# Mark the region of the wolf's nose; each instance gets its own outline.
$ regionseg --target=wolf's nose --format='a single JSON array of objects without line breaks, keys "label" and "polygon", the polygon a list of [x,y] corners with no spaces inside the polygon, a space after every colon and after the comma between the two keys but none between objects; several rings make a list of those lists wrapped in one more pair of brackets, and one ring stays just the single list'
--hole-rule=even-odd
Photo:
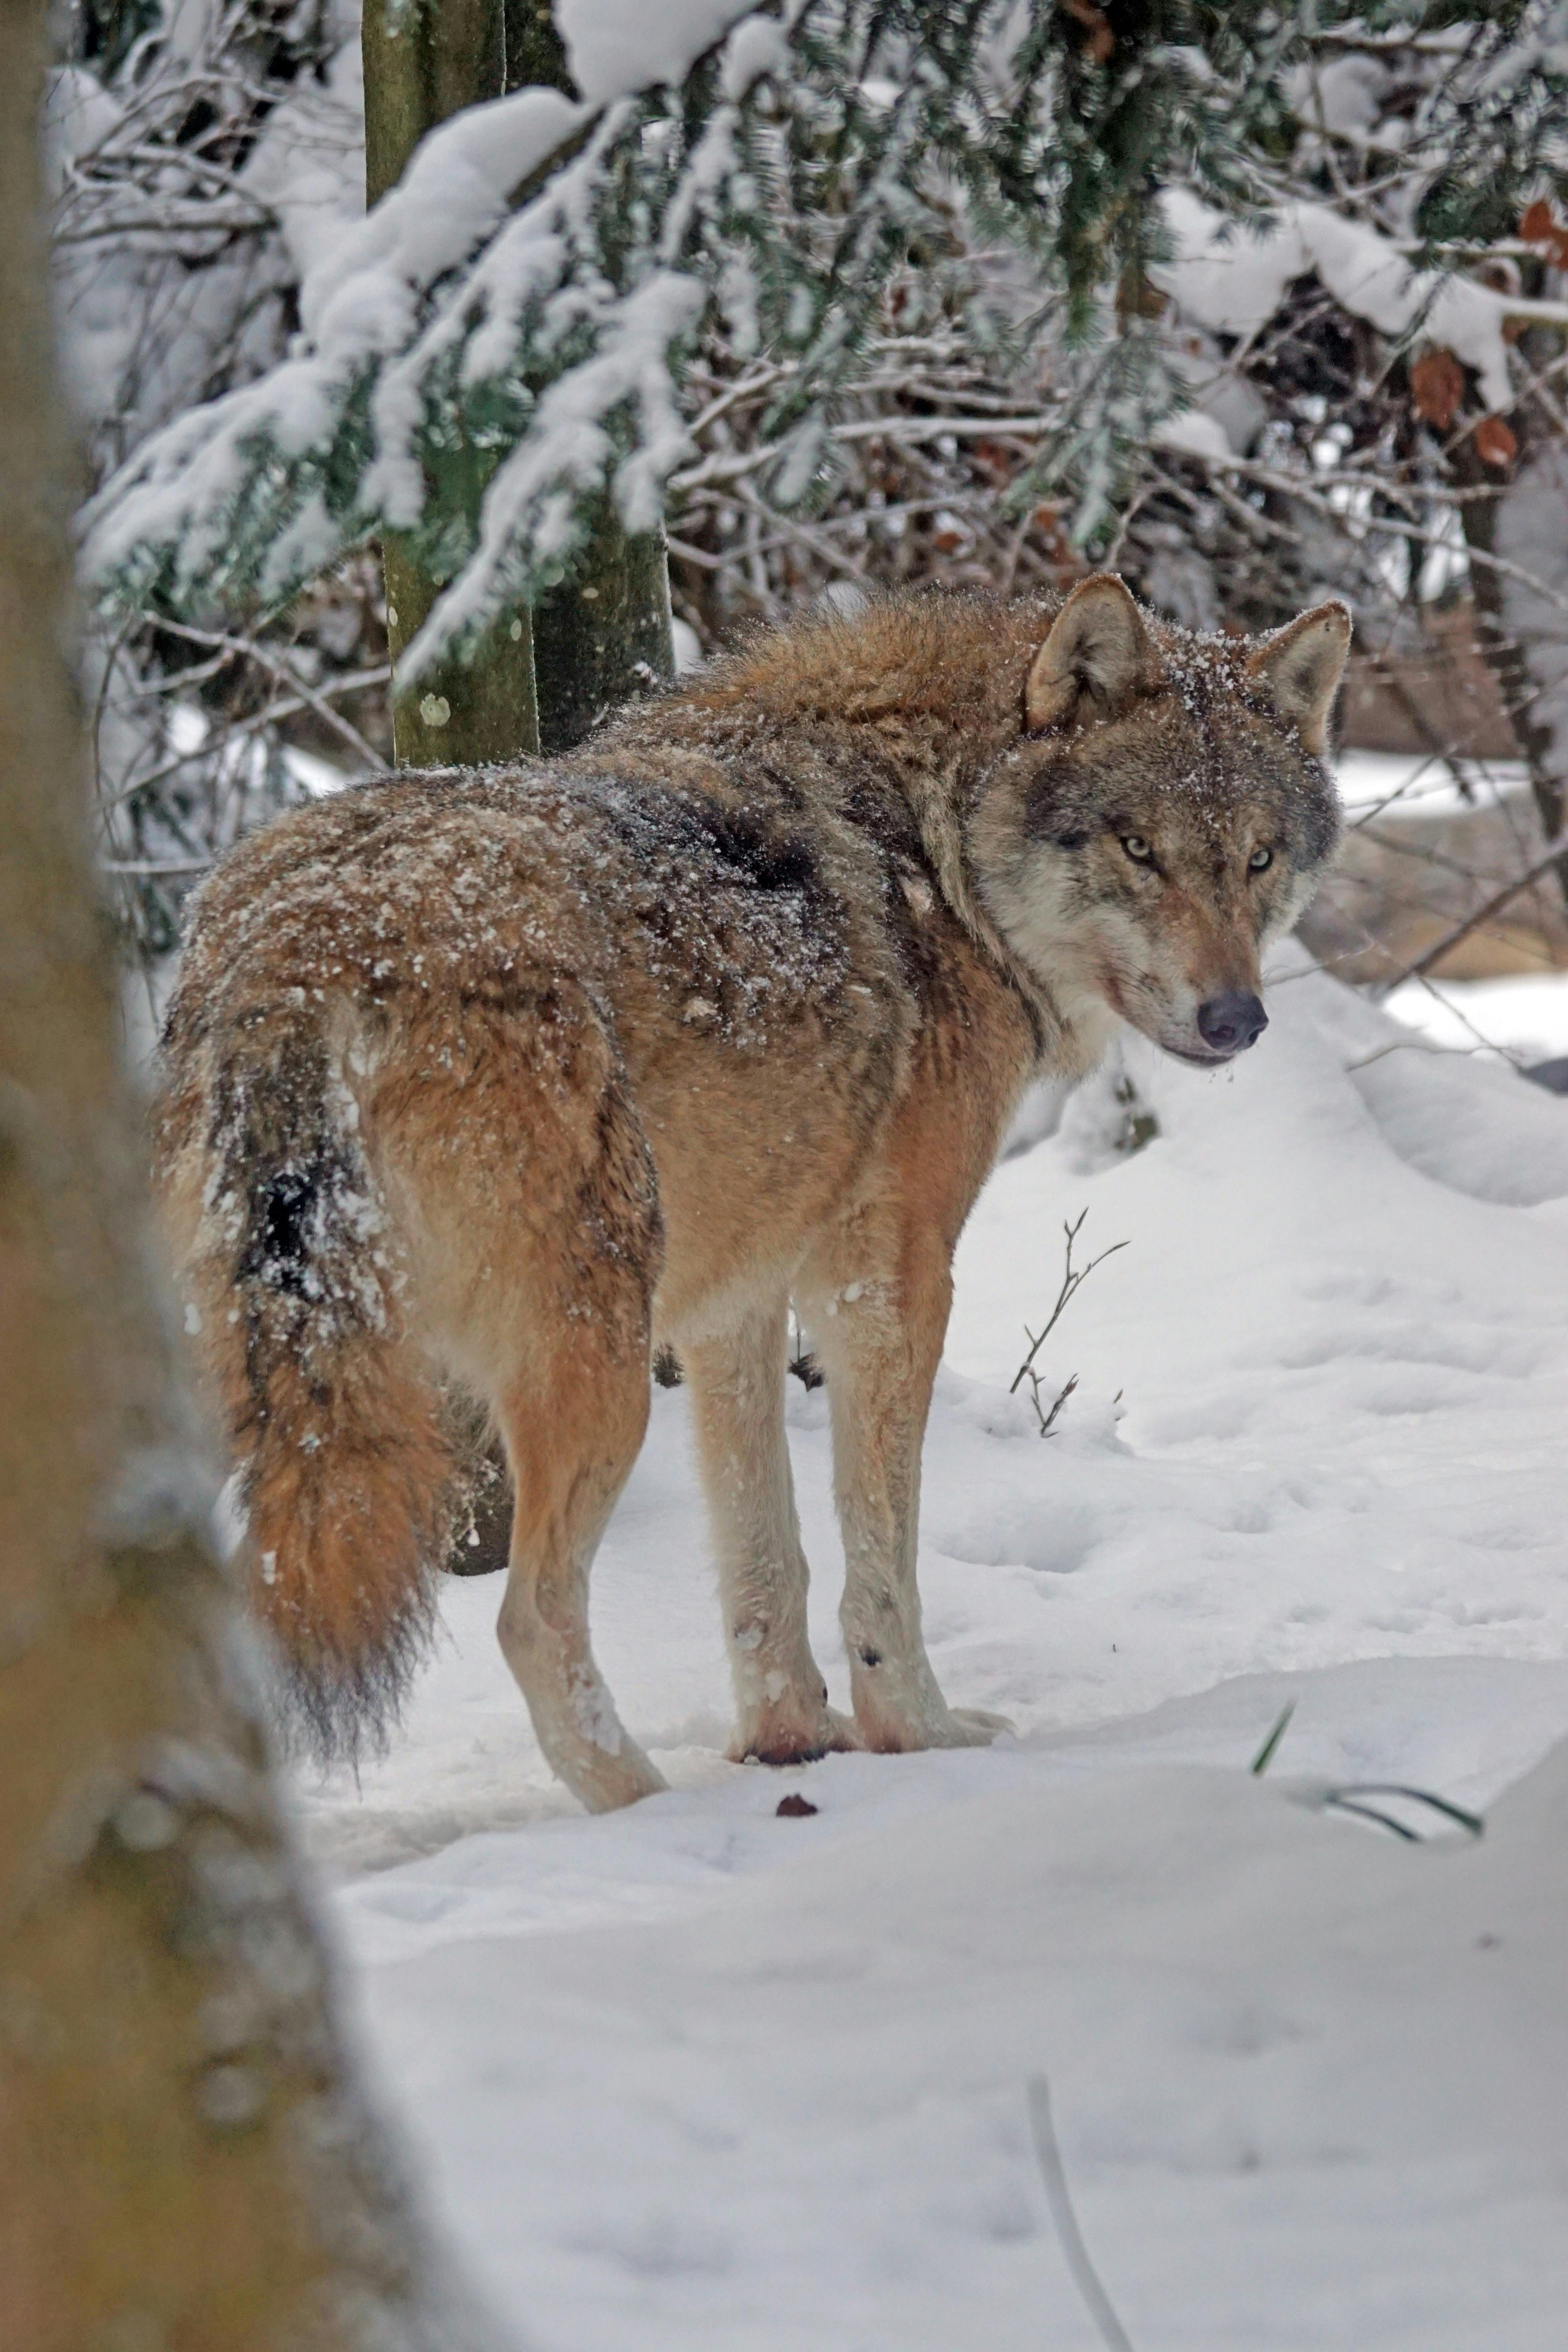
[{"label": "wolf's nose", "polygon": [[1196,1024],[1203,1042],[1216,1052],[1234,1053],[1250,1048],[1268,1024],[1268,1016],[1258,997],[1250,992],[1226,989],[1201,1004],[1196,1013]]}]

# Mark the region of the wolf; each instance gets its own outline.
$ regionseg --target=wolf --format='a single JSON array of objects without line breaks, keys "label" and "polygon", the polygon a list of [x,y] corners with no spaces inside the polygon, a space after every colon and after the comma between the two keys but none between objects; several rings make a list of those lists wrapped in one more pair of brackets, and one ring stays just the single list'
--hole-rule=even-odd
[{"label": "wolf", "polygon": [[[990,1741],[1003,1719],[947,1703],[926,1656],[915,1570],[921,1441],[949,1311],[952,1252],[1022,1092],[1040,1075],[1084,1075],[1124,1022],[1189,1064],[1217,1068],[1263,1031],[1259,953],[1299,916],[1336,845],[1339,805],[1324,753],[1352,621],[1331,602],[1258,641],[1188,635],[1143,611],[1117,576],[1100,574],[1060,601],[901,594],[770,632],[556,760],[383,777],[289,815],[237,847],[199,892],[165,1027],[155,1137],[159,1187],[187,1314],[240,1469],[254,1606],[281,1648],[305,1736],[328,1753],[385,1729],[429,1631],[452,1465],[443,1382],[479,1401],[501,1438],[517,1497],[499,1636],[551,1767],[589,1809],[622,1806],[664,1785],[618,1717],[591,1649],[587,1592],[594,1553],[646,1433],[652,1352],[671,1346],[687,1378],[739,1717],[734,1755],[780,1764],[855,1747],[885,1753]],[[782,1403],[792,1301],[826,1370],[846,1570],[841,1612],[852,1712],[835,1711],[813,1654]]]}]

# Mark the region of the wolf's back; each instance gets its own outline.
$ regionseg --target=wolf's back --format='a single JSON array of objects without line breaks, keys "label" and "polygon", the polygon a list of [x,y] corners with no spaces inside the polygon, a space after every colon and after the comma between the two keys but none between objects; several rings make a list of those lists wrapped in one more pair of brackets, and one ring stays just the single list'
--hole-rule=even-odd
[{"label": "wolf's back", "polygon": [[444,1551],[448,1453],[430,1375],[405,1328],[402,1257],[344,1071],[345,1039],[330,1029],[348,1013],[307,1001],[302,990],[248,985],[242,966],[197,1009],[193,998],[218,978],[209,942],[194,938],[164,1038],[165,1083],[159,1115],[160,1171],[195,1337],[221,1397],[247,1513],[254,1604],[283,1654],[288,1725],[317,1754],[354,1753],[366,1733],[379,1734],[417,1656],[430,1619],[434,1572]]}]

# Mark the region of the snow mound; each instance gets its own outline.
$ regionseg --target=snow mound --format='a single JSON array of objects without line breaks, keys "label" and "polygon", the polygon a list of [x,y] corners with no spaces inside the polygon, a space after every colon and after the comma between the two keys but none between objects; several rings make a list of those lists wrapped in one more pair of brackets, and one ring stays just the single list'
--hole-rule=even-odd
[{"label": "snow mound", "polygon": [[1484,1061],[1469,1062],[1407,1048],[1401,1040],[1355,1075],[1356,1088],[1390,1145],[1410,1166],[1479,1199],[1527,1206],[1561,1198],[1568,1189],[1568,1106],[1542,1088],[1522,1083],[1516,1071]]},{"label": "snow mound", "polygon": [[[867,1759],[835,1759],[811,1777],[816,1820],[777,1821],[775,1777],[746,1774],[717,1801],[658,1798],[632,1816],[492,1842],[362,1887],[343,1909],[368,1978],[367,2023],[396,2074],[444,2200],[498,2306],[526,2315],[542,2346],[811,2352],[823,2344],[1089,2347],[1096,2344],[1055,2243],[1026,2134],[1026,2085],[1046,2075],[1081,2224],[1134,2342],[1209,2352],[1471,2352],[1479,2342],[1556,2352],[1568,2265],[1560,2207],[1568,2032],[1561,1994],[1563,1874],[1540,1866],[1568,1830],[1568,1749],[1496,1810],[1485,1841],[1410,1849],[1292,1804],[1289,1788],[1210,1766],[1053,1770],[1018,1757],[920,1759],[905,1777]],[[919,1777],[918,1802],[866,1804],[868,1789]]]},{"label": "snow mound", "polygon": [[1315,976],[1304,983],[1315,992],[1313,1009],[1323,1034],[1343,1045],[1345,1071],[1390,1148],[1415,1170],[1478,1199],[1522,1207],[1568,1195],[1568,1105],[1505,1066],[1463,1052],[1436,1050],[1363,1000]]}]

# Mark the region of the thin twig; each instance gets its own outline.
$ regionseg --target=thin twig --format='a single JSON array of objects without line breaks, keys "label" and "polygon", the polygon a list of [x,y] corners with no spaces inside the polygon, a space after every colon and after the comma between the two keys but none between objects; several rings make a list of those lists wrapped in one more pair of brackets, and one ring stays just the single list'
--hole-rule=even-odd
[{"label": "thin twig", "polygon": [[1392,1041],[1344,1066],[1344,1075],[1352,1075],[1370,1066],[1394,1053],[1411,1051],[1439,1058],[1454,1056],[1465,1059],[1483,1051],[1501,1052],[1505,1049],[1479,1045],[1464,1047],[1446,1047],[1415,1034],[1409,1037]]},{"label": "thin twig", "polygon": [[1079,1374],[1074,1373],[1068,1379],[1055,1399],[1048,1412],[1042,1414],[1039,1406],[1038,1382],[1031,1373],[1033,1382],[1032,1398],[1040,1424],[1039,1433],[1042,1438],[1048,1437],[1064,1405],[1079,1386]]},{"label": "thin twig", "polygon": [[1027,1380],[1042,1437],[1048,1436],[1061,1409],[1079,1383],[1079,1374],[1072,1375],[1047,1413],[1039,1402],[1041,1378],[1034,1367],[1039,1351],[1075,1294],[1097,1265],[1130,1244],[1119,1241],[1079,1269],[1073,1268],[1073,1247],[1088,1213],[1087,1205],[1071,1223],[1064,1223],[1066,1255],[1064,1274],[1058,1297],[1046,1324],[1037,1335],[1024,1326],[1031,1347],[1008,1388],[1011,1395]]},{"label": "thin twig", "polygon": [[1522,874],[1491,897],[1416,960],[1381,984],[1385,995],[1409,979],[1423,977],[1453,949],[1554,867],[1568,852],[1568,826],[1554,836],[1544,853]]},{"label": "thin twig", "polygon": [[359,753],[374,773],[384,764],[373,746],[329,703],[323,691],[310,688],[289,666],[285,656],[275,654],[254,639],[208,631],[161,615],[158,625],[163,632],[195,644],[235,650],[286,681],[290,692]]},{"label": "thin twig", "polygon": [[1047,2078],[1041,2074],[1029,2080],[1026,2094],[1034,2146],[1051,2217],[1071,2276],[1110,2352],[1135,2352],[1131,2340],[1121,2322],[1092,2264],[1074,2211],[1052,2118]]},{"label": "thin twig", "polygon": [[1409,1840],[1418,1841],[1418,1833],[1359,1801],[1373,1797],[1398,1798],[1426,1808],[1465,1830],[1477,1842],[1485,1836],[1484,1818],[1433,1792],[1405,1784],[1348,1784],[1330,1790],[1322,1798],[1323,1806],[1366,1814]]},{"label": "thin twig", "polygon": [[139,878],[160,877],[185,877],[207,872],[224,852],[216,849],[206,856],[173,860],[104,860],[102,871],[118,877]]}]

